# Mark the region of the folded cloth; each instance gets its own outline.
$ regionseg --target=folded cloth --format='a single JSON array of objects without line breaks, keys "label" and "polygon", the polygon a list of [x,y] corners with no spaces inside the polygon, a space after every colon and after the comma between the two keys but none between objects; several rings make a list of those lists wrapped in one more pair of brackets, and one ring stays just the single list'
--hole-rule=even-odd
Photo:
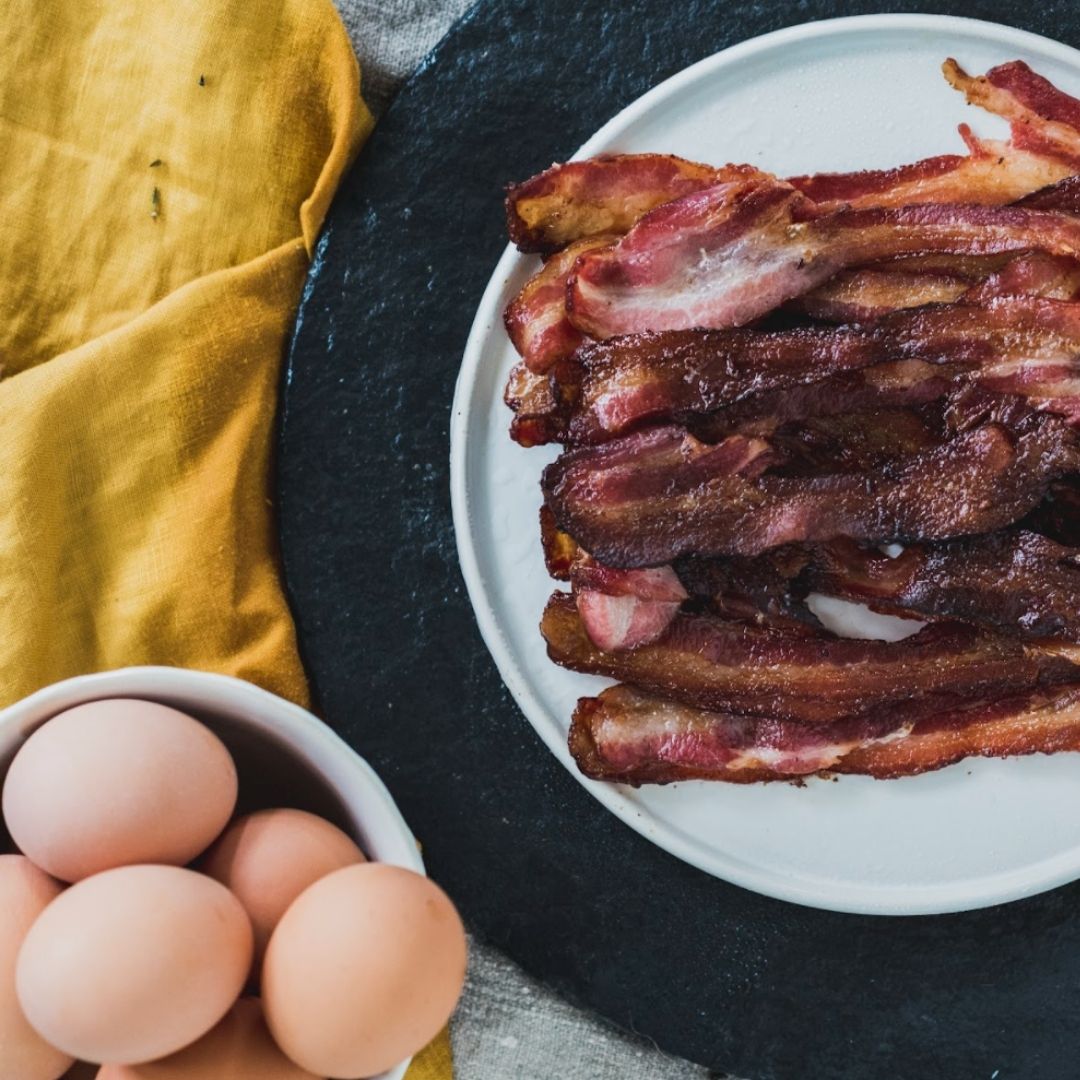
[{"label": "folded cloth", "polygon": [[[3,207],[0,256],[0,590],[0,705],[67,676],[133,664],[177,665],[237,675],[303,704],[309,696],[277,567],[270,487],[270,442],[281,359],[319,227],[341,176],[371,127],[350,42],[329,0],[224,0],[187,4],[119,4],[104,0],[11,0],[0,7],[0,195]],[[449,1077],[445,1040],[416,1061],[409,1080]]]}]

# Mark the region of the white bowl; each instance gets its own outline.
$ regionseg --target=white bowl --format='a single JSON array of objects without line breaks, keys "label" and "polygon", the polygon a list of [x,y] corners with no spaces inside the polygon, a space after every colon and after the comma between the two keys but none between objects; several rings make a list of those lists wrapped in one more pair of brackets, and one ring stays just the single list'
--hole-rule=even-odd
[{"label": "white bowl", "polygon": [[[73,678],[47,687],[0,712],[0,779],[26,737],[54,715],[76,705],[105,698],[126,697],[145,699],[172,706],[201,720],[221,737],[236,759],[240,780],[240,811],[275,805],[295,806],[322,814],[346,830],[373,861],[388,863],[425,873],[418,845],[387,790],[372,768],[327,726],[305,710],[251,684],[230,677],[170,667],[135,667]],[[406,1061],[373,1080],[402,1080],[410,1063]]]}]

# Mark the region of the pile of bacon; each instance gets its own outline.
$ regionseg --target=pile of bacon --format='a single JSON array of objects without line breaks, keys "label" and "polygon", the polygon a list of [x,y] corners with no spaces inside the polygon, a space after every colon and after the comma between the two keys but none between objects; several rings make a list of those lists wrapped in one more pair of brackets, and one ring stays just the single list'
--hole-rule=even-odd
[{"label": "pile of bacon", "polygon": [[[779,178],[744,164],[715,168],[664,155],[620,155],[558,165],[508,190],[507,211],[511,239],[546,262],[505,311],[508,332],[521,357],[506,386],[514,439],[525,446],[561,442],[564,452],[543,474],[542,534],[549,572],[572,587],[551,596],[541,626],[552,660],[570,669],[612,677],[620,684],[578,703],[570,730],[571,753],[587,776],[636,784],[694,778],[745,782],[841,772],[889,778],[938,768],[965,758],[1080,749],[1080,104],[1018,61],[973,78],[949,59],[944,76],[972,102],[1010,121],[1010,140],[992,143],[961,127],[968,152],[881,171]],[[827,631],[806,603],[814,594],[862,603],[875,611],[919,620],[917,632],[898,641],[845,638]]]}]

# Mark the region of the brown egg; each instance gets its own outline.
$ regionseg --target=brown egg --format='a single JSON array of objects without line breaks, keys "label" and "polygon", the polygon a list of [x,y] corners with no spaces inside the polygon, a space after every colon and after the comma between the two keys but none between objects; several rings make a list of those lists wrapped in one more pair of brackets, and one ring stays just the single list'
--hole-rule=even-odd
[{"label": "brown egg", "polygon": [[3,787],[3,816],[18,847],[40,867],[61,880],[73,882],[117,866],[150,863],[184,865],[198,856],[221,833],[234,809],[237,795],[237,777],[234,762],[222,742],[205,726],[177,710],[146,701],[119,699],[88,703],[57,715],[32,734],[13,759]]},{"label": "brown egg", "polygon": [[19,951],[32,924],[48,904],[60,894],[61,886],[21,855],[0,855],[0,1074],[25,1080],[57,1080],[72,1063],[72,1058],[49,1045],[29,1024],[18,1001],[16,990],[16,964]]},{"label": "brown egg", "polygon": [[333,871],[365,861],[363,853],[343,831],[316,815],[296,809],[269,809],[250,814],[232,823],[201,862],[200,869],[229,888],[244,906],[252,922],[255,938],[256,967],[260,962],[271,933],[288,907],[307,887]]},{"label": "brown egg", "polygon": [[138,866],[113,869],[85,880],[65,891],[41,914],[28,933],[18,957],[17,995],[29,1021],[47,1040],[77,1058],[97,1062],[138,1063],[166,1056],[197,1040],[218,1023],[239,996],[249,971],[252,953],[252,930],[242,906],[221,884],[191,870],[164,866]]},{"label": "brown egg", "polygon": [[466,945],[462,923],[452,903],[432,881],[411,871],[387,865],[369,863],[338,870],[309,887],[285,913],[271,937],[263,968],[263,1001],[270,1030],[286,1055],[320,1077],[344,1080],[370,1076],[386,1070],[422,1048],[438,1033],[455,1007],[463,985],[466,966]]},{"label": "brown egg", "polygon": [[141,1065],[102,1065],[95,1080],[318,1080],[313,1075],[289,1060],[272,1040],[263,1018],[260,1002],[252,997],[240,1000],[220,1023],[196,1043],[165,1059]]}]

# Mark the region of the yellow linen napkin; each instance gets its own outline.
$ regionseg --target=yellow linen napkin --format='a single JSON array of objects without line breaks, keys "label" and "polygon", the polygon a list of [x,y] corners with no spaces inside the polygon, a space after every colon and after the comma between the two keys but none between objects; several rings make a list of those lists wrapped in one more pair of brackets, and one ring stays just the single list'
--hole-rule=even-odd
[{"label": "yellow linen napkin", "polygon": [[[67,676],[132,664],[169,664],[230,673],[305,704],[308,692],[277,570],[269,479],[270,439],[282,353],[318,229],[341,176],[373,124],[359,96],[359,73],[345,31],[328,0],[219,0],[194,3],[128,4],[107,0],[11,0],[0,7],[0,238],[0,612],[0,705]],[[442,1080],[452,1073],[445,1037],[413,1066],[409,1080]]]}]

